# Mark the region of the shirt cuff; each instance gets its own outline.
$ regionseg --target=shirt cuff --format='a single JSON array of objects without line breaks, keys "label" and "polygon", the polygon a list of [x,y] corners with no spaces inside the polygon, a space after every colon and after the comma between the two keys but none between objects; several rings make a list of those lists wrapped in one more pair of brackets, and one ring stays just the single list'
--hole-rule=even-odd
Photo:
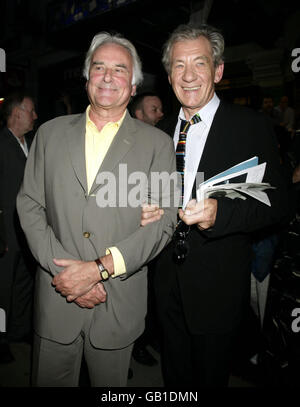
[{"label": "shirt cuff", "polygon": [[110,276],[114,278],[121,275],[122,275],[126,273],[126,268],[123,256],[122,255],[118,248],[114,247],[109,247],[111,248],[106,249],[106,255],[111,254],[113,258],[114,266],[114,274],[113,274]]}]

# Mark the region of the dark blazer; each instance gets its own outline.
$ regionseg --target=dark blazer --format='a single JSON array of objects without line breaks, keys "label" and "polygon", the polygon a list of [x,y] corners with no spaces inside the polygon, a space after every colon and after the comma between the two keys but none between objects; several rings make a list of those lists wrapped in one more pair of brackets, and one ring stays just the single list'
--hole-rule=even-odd
[{"label": "dark blazer", "polygon": [[[247,108],[221,102],[214,118],[199,165],[198,172],[204,172],[205,180],[238,163],[257,155],[260,163],[267,161],[264,181],[278,188],[267,193],[273,206],[269,207],[251,198],[241,199],[218,198],[218,206],[216,222],[211,231],[200,232],[194,225],[188,237],[190,252],[183,265],[175,265],[172,260],[173,242],[165,249],[165,255],[160,256],[155,283],[159,307],[163,313],[173,272],[177,273],[184,311],[188,327],[193,334],[214,333],[224,333],[234,328],[239,321],[242,308],[248,299],[250,278],[250,268],[252,257],[250,233],[265,226],[278,222],[284,216],[287,206],[287,200],[283,178],[281,177],[279,159],[274,135],[270,125],[262,115]],[[169,134],[173,135],[177,120],[169,128]]]},{"label": "dark blazer", "polygon": [[3,211],[0,207],[0,256],[4,253],[6,245],[5,228],[4,229],[3,215]]},{"label": "dark blazer", "polygon": [[[26,161],[26,157],[18,142],[8,128],[5,127],[0,133],[0,208],[3,212],[3,220],[6,233],[6,238],[9,249],[17,250],[25,244],[25,238],[22,230],[20,226],[18,216],[16,210],[16,198],[22,182],[23,178]],[[29,149],[32,140],[26,136],[26,141]]]}]

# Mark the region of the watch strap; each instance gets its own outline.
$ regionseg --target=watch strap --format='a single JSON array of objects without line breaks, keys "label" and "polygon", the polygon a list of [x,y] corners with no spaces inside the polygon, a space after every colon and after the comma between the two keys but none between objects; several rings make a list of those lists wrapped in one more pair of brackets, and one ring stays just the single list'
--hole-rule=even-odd
[{"label": "watch strap", "polygon": [[107,281],[109,279],[110,275],[108,271],[104,266],[100,259],[98,257],[95,261],[98,267],[100,276],[101,277],[101,281]]}]

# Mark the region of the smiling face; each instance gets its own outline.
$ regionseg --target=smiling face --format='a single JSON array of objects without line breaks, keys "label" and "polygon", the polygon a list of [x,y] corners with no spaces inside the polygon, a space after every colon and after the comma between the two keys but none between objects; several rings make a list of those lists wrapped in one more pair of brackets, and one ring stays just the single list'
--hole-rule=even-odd
[{"label": "smiling face", "polygon": [[177,98],[181,103],[186,119],[188,120],[211,100],[214,94],[214,84],[219,82],[222,78],[224,65],[222,64],[216,67],[214,65],[211,46],[209,42],[205,37],[202,36],[196,39],[176,42],[173,46],[171,52],[171,71],[169,77],[169,81],[172,86]]},{"label": "smiling face", "polygon": [[124,112],[131,97],[135,94],[136,86],[131,84],[133,72],[133,65],[131,56],[127,49],[120,45],[113,43],[106,43],[98,48],[94,53],[91,62],[89,73],[89,79],[87,82],[87,90],[92,109],[97,111],[102,110],[106,110],[112,115],[121,117]]}]

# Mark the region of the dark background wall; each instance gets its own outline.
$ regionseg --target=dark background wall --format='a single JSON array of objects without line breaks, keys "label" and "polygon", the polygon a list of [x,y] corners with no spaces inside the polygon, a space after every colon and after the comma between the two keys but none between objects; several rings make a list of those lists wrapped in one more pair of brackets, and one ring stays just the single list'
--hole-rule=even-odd
[{"label": "dark background wall", "polygon": [[30,89],[37,98],[40,123],[54,116],[60,91],[65,90],[70,95],[74,112],[82,111],[88,103],[86,96],[81,72],[85,54],[94,35],[98,32],[104,30],[121,32],[135,44],[142,60],[145,80],[142,90],[157,90],[161,95],[167,113],[176,108],[177,104],[167,81],[167,77],[161,65],[161,49],[170,32],[179,24],[191,21],[195,23],[206,22],[220,28],[225,36],[226,44],[224,77],[217,90],[220,96],[259,108],[263,94],[272,94],[276,103],[283,94],[287,94],[293,107],[300,109],[300,74],[292,71],[292,50],[300,47],[300,11],[298,2],[274,0],[205,0],[69,0],[0,0],[0,47],[6,51],[6,72],[0,72],[0,97],[16,86],[24,86]]}]

